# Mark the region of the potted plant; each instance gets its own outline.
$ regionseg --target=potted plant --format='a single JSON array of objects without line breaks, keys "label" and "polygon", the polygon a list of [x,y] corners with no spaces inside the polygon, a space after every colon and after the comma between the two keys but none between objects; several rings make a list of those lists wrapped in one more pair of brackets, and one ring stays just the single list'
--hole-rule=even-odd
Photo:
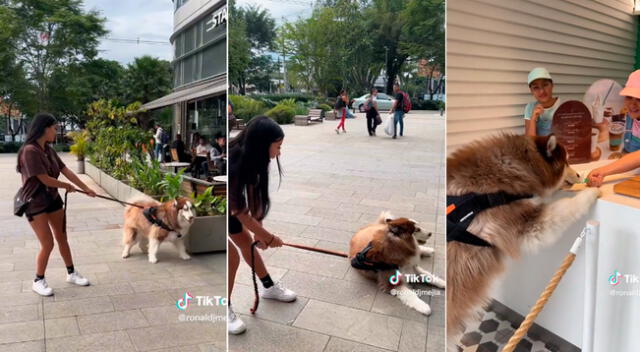
[{"label": "potted plant", "polygon": [[226,213],[227,209],[226,198],[213,195],[213,187],[209,187],[199,195],[191,194],[196,212],[196,218],[190,229],[188,238],[185,244],[187,249],[190,253],[194,253],[218,251],[226,250],[227,239],[226,238]]},{"label": "potted plant", "polygon": [[77,165],[79,174],[85,174],[85,165],[84,160],[88,150],[89,144],[89,133],[85,130],[70,132],[69,135],[72,139],[74,143],[70,148],[71,153],[77,156]]}]

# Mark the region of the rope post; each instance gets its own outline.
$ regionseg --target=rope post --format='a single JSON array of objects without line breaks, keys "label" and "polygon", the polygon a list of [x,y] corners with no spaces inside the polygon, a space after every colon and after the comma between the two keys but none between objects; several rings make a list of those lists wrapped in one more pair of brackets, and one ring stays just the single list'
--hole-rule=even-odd
[{"label": "rope post", "polygon": [[599,222],[594,220],[589,220],[586,225],[589,235],[585,240],[585,273],[584,306],[583,329],[582,352],[594,352],[595,311],[596,307],[597,269],[598,262]]},{"label": "rope post", "polygon": [[573,262],[579,249],[582,244],[583,240],[589,229],[585,227],[576,239],[573,244],[569,252],[565,257],[560,267],[556,272],[542,293],[537,301],[514,334],[509,340],[501,352],[513,352],[520,341],[525,336],[537,317],[548,301],[557,287],[562,278]]}]

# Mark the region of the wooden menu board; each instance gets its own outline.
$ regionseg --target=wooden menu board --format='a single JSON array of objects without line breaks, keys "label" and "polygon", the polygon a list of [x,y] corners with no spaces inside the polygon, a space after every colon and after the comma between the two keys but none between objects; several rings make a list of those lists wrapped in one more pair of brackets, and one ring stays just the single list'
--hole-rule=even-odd
[{"label": "wooden menu board", "polygon": [[586,163],[591,161],[591,134],[592,124],[590,111],[581,101],[567,101],[560,105],[554,114],[552,124],[552,133],[556,136],[558,143],[562,145],[567,151],[568,155],[568,162],[572,164],[581,163]]}]

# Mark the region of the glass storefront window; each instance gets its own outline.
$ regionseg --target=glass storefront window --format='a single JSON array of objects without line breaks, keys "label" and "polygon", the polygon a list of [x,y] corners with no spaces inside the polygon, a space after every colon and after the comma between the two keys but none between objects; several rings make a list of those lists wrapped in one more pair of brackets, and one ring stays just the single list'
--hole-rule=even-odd
[{"label": "glass storefront window", "polygon": [[211,143],[215,135],[219,133],[226,135],[226,124],[225,113],[226,95],[212,97],[193,102],[188,103],[187,108],[187,134],[189,138],[190,147],[194,145],[193,136],[196,132],[203,136]]},{"label": "glass storefront window", "polygon": [[226,49],[225,45],[216,44],[216,45],[211,46],[204,50],[203,54],[202,77],[209,77],[225,72],[227,63],[226,60]]}]

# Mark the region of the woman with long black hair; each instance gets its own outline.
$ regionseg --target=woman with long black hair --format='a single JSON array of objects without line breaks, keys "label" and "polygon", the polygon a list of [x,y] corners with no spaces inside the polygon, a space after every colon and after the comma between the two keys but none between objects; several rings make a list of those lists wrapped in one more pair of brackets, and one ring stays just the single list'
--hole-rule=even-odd
[{"label": "woman with long black hair", "polygon": [[[240,259],[238,248],[247,263],[251,265],[252,242],[259,241],[258,248],[263,249],[283,246],[283,241],[277,236],[272,234],[261,225],[270,208],[269,187],[269,165],[272,159],[276,160],[279,176],[282,176],[279,160],[280,151],[284,136],[284,132],[276,122],[265,116],[257,116],[251,120],[243,131],[229,143],[229,235],[230,239],[228,247],[228,295],[229,299],[228,314],[228,333],[237,334],[244,332],[246,328],[243,322],[235,314],[231,306],[231,296]],[[283,287],[281,283],[273,282],[259,253],[254,251],[255,264],[254,269],[262,284],[260,297],[287,302],[294,301],[297,296],[294,292]]]},{"label": "woman with long black hair", "polygon": [[36,277],[32,285],[33,291],[44,296],[49,296],[53,294],[53,290],[46,284],[45,273],[49,258],[54,246],[54,237],[58,244],[59,250],[67,269],[67,282],[83,286],[89,285],[89,281],[78,273],[74,268],[71,252],[67,239],[67,235],[63,225],[63,201],[57,189],[62,188],[73,193],[76,189],[73,184],[57,180],[61,173],[74,184],[90,196],[95,197],[95,192],[82,182],[74,172],[67,168],[50,144],[55,142],[58,125],[54,117],[46,113],[37,114],[30,126],[25,142],[18,152],[17,161],[17,170],[22,176],[22,199],[30,199],[25,214],[40,243],[40,250],[37,255],[36,262]]}]

